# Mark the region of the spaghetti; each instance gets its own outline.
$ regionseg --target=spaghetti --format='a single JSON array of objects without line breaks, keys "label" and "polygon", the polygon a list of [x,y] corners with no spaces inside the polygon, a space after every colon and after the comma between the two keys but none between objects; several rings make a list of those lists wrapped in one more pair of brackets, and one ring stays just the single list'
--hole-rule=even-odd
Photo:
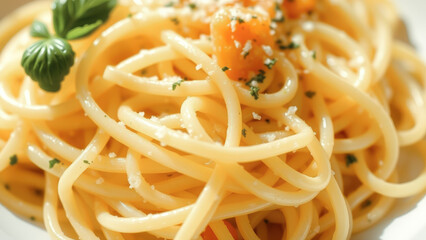
[{"label": "spaghetti", "polygon": [[0,149],[0,202],[8,208],[25,217],[42,222],[52,239],[343,239],[374,225],[390,210],[395,199],[424,193],[426,186],[426,167],[414,178],[400,182],[396,165],[404,167],[403,159],[398,159],[400,148],[407,147],[425,162],[426,148],[425,67],[412,48],[392,37],[399,17],[394,7],[388,0],[294,1],[183,1],[122,0],[114,9],[107,23],[89,37],[70,42],[76,53],[76,62],[57,93],[42,92],[20,67],[22,52],[36,40],[30,37],[28,27],[35,18],[52,28],[49,3],[38,1],[22,7],[3,20],[0,26]]}]

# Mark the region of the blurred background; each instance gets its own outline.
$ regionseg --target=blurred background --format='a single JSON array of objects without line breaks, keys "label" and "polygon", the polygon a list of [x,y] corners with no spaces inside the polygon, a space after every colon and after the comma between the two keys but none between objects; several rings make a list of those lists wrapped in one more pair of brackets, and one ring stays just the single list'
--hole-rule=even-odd
[{"label": "blurred background", "polygon": [[0,0],[0,19],[1,19],[6,15],[12,11],[17,6],[23,5],[23,4],[35,0]]}]

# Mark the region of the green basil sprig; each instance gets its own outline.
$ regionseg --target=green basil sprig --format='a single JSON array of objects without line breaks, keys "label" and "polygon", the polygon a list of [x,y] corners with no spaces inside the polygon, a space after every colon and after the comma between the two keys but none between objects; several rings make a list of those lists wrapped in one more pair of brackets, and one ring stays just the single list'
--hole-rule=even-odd
[{"label": "green basil sprig", "polygon": [[39,83],[39,86],[46,91],[51,92],[56,92],[60,90],[61,84],[65,76],[69,74],[70,68],[73,67],[75,54],[68,40],[73,40],[82,38],[88,36],[104,23],[108,18],[111,11],[115,6],[117,2],[116,0],[54,0],[52,5],[53,17],[53,26],[57,35],[51,35],[44,23],[38,21],[34,21],[31,27],[30,32],[31,36],[41,38],[43,38],[26,49],[21,60],[21,65],[25,70],[26,74]]}]

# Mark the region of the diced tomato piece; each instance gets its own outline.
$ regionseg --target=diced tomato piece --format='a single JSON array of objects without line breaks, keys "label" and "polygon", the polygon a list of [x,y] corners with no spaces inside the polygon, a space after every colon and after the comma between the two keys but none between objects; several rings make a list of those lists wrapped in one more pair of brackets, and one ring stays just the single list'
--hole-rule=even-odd
[{"label": "diced tomato piece", "polygon": [[301,15],[313,10],[315,6],[316,2],[316,0],[284,0],[282,4],[287,16],[291,18],[297,18],[301,16]]},{"label": "diced tomato piece", "polygon": [[262,45],[273,46],[273,39],[270,33],[270,20],[269,16],[261,14],[250,9],[244,8],[224,8],[215,14],[211,23],[211,33],[214,46],[214,55],[217,57],[218,63],[221,67],[227,67],[231,70],[226,71],[227,75],[233,80],[237,80],[241,78],[247,78],[249,72],[258,72],[260,69],[265,70],[264,61],[266,57]]}]

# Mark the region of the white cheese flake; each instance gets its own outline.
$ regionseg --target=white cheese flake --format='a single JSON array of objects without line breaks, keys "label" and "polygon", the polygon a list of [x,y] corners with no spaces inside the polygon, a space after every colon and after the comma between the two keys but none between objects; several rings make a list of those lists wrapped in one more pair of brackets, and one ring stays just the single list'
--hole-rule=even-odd
[{"label": "white cheese flake", "polygon": [[261,120],[261,116],[255,112],[252,112],[253,119],[257,120]]},{"label": "white cheese flake", "polygon": [[296,111],[297,113],[298,108],[295,106],[290,106],[285,114],[288,116],[289,115],[295,115]]},{"label": "white cheese flake", "polygon": [[263,45],[261,46],[266,55],[271,56],[273,55],[273,51],[271,47],[272,46],[267,45]]},{"label": "white cheese flake", "polygon": [[141,184],[141,173],[139,172],[137,172],[136,176],[132,175],[128,177],[128,181],[130,185],[129,188],[131,189],[138,188]]},{"label": "white cheese flake", "polygon": [[251,40],[250,40],[246,41],[246,42],[241,53],[241,55],[246,56],[252,48],[252,45]]},{"label": "white cheese flake", "polygon": [[155,135],[158,139],[162,139],[166,136],[167,132],[167,127],[165,126],[160,127],[155,133]]},{"label": "white cheese flake", "polygon": [[96,184],[99,185],[103,183],[104,183],[104,179],[101,177],[100,177],[96,180]]}]

